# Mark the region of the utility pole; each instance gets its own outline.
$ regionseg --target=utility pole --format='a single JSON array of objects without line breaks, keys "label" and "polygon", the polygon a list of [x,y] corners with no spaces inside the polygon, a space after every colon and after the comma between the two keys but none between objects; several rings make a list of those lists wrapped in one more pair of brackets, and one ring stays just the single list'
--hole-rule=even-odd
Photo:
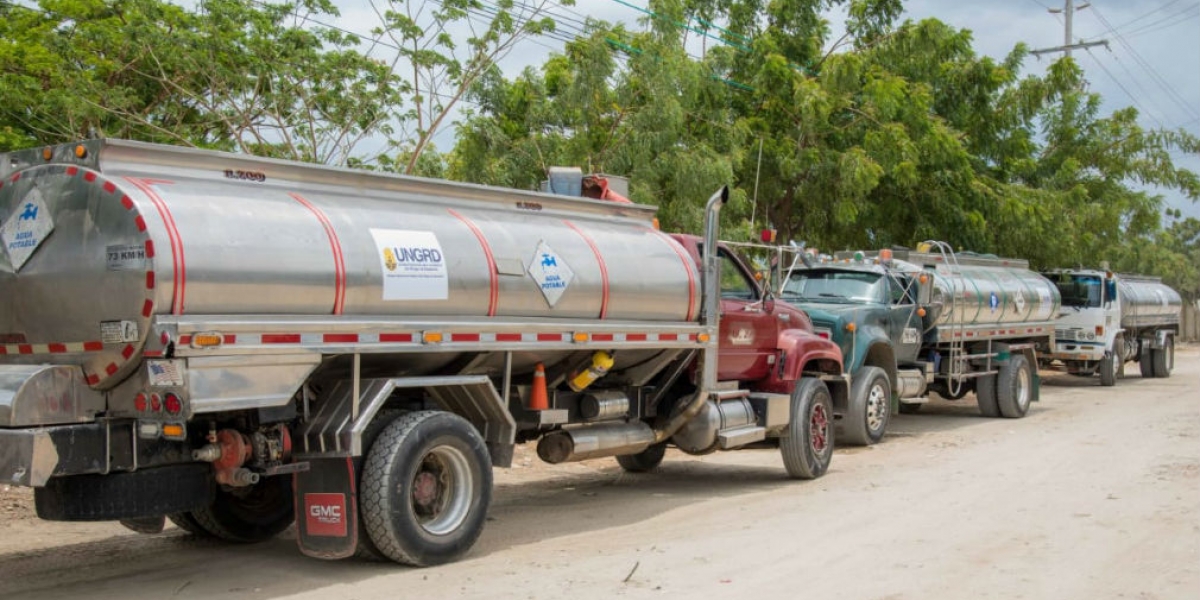
[{"label": "utility pole", "polygon": [[1072,26],[1074,13],[1078,10],[1089,8],[1090,3],[1084,3],[1076,7],[1073,0],[1065,0],[1064,8],[1052,8],[1047,10],[1051,13],[1056,14],[1062,13],[1064,17],[1064,42],[1062,46],[1031,50],[1032,54],[1040,58],[1041,54],[1049,53],[1062,52],[1069,58],[1073,49],[1082,49],[1102,45],[1108,47],[1108,40],[1098,40],[1090,42],[1073,42]]}]

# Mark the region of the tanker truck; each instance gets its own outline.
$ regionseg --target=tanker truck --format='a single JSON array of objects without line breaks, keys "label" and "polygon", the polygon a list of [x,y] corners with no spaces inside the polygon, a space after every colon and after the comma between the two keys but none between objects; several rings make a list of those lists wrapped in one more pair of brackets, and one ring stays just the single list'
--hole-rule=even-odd
[{"label": "tanker truck", "polygon": [[1062,298],[1062,309],[1057,322],[1055,352],[1042,355],[1044,361],[1061,361],[1069,374],[1080,376],[1099,374],[1100,386],[1113,386],[1123,374],[1125,361],[1137,362],[1143,377],[1169,377],[1174,361],[1174,338],[1180,328],[1182,304],[1181,295],[1158,278],[1114,273],[1108,270],[1074,269],[1059,269],[1043,273],[1059,288]]},{"label": "tanker truck", "polygon": [[468,551],[482,532],[492,492],[492,466],[510,467],[515,444],[537,441],[537,455],[551,463],[612,456],[628,471],[653,470],[669,444],[693,455],[748,446],[778,446],[788,477],[811,480],[827,470],[833,448],[833,404],[847,393],[839,349],[814,334],[805,314],[766,295],[741,257],[718,241],[718,212],[728,196],[724,188],[707,200],[705,237],[664,234],[653,225],[654,207],[307,165],[217,152],[114,140],[96,140],[0,155],[0,453],[0,481],[33,488],[38,516],[55,521],[117,520],[140,532],[161,532],[167,518],[192,534],[245,543],[271,538],[296,521],[299,550],[317,558],[369,557],[420,566],[450,562]]},{"label": "tanker truck", "polygon": [[945,243],[933,241],[917,246],[921,251],[883,249],[877,252],[840,252],[830,256],[795,248],[789,258],[776,263],[788,267],[780,279],[780,298],[807,311],[818,334],[837,343],[844,355],[844,365],[852,386],[844,404],[835,404],[839,443],[867,445],[881,440],[893,412],[916,413],[927,400],[927,390],[954,401],[974,391],[983,416],[1017,418],[1025,416],[1030,402],[1038,399],[1037,346],[1053,343],[1054,322],[1060,302],[1059,292],[1047,279],[1028,269],[1027,261],[956,252]]}]

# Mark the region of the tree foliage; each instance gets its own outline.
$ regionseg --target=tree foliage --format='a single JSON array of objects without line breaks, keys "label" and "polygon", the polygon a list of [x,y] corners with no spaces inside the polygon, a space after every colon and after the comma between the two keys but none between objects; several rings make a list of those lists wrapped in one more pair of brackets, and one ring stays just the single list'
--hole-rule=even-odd
[{"label": "tree foliage", "polygon": [[[831,249],[912,245],[925,239],[944,239],[959,248],[1029,258],[1036,267],[1089,264],[1105,259],[1120,268],[1168,275],[1172,283],[1194,291],[1196,267],[1182,268],[1198,244],[1185,221],[1164,226],[1162,197],[1145,191],[1148,186],[1178,190],[1193,200],[1200,198],[1200,178],[1173,165],[1169,152],[1200,153],[1200,141],[1184,131],[1142,129],[1132,108],[1102,116],[1099,95],[1089,92],[1082,72],[1071,59],[1059,60],[1041,77],[1020,73],[1028,50],[1019,44],[1001,61],[975,54],[970,33],[933,19],[899,22],[900,0],[654,0],[644,33],[593,22],[590,36],[511,80],[492,75],[473,90],[481,109],[460,125],[458,142],[449,160],[452,178],[531,188],[551,164],[568,164],[632,177],[635,200],[660,205],[663,226],[696,232],[706,191],[727,180],[737,187],[735,207],[724,216],[742,234],[766,222],[788,238]],[[824,15],[831,9],[846,11],[846,27],[836,40]],[[687,38],[700,33],[712,47],[701,57],[688,56]]]}]

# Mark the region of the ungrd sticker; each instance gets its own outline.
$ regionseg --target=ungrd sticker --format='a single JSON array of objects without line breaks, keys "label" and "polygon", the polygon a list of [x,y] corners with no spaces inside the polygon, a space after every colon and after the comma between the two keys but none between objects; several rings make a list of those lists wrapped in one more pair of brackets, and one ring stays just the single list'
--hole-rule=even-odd
[{"label": "ungrd sticker", "polygon": [[448,276],[446,258],[435,234],[430,231],[371,229],[370,231],[375,242],[382,275],[382,299],[387,300],[444,300],[448,298]]},{"label": "ungrd sticker", "polygon": [[20,270],[42,243],[54,229],[52,217],[39,190],[35,187],[16,205],[16,209],[0,227],[0,239],[9,258],[14,270]]}]

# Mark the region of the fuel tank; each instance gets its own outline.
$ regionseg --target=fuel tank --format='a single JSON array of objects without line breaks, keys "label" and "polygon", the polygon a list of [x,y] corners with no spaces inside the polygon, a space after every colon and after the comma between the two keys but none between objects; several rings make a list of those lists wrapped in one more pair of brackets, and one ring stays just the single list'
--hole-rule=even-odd
[{"label": "fuel tank", "polygon": [[1121,303],[1121,327],[1130,331],[1148,327],[1179,324],[1181,320],[1182,300],[1180,294],[1170,287],[1162,283],[1160,278],[1123,274],[1118,276],[1117,288]]},{"label": "fuel tank", "polygon": [[418,319],[533,319],[544,321],[686,322],[698,317],[700,298],[698,270],[679,244],[653,226],[653,207],[311,165],[216,152],[116,140],[97,140],[0,156],[0,363],[82,365],[94,387],[109,384],[139,358],[156,315],[288,315],[379,316]]}]

